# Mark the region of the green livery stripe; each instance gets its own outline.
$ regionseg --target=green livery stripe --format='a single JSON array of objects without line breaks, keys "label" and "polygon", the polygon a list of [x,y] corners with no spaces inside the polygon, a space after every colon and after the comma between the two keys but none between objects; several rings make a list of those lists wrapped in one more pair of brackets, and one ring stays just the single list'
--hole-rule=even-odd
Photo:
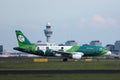
[{"label": "green livery stripe", "polygon": [[107,50],[103,50],[101,54],[99,55],[104,55],[109,51]]},{"label": "green livery stripe", "polygon": [[71,48],[66,51],[67,52],[77,52],[79,50],[80,46],[72,46]]}]

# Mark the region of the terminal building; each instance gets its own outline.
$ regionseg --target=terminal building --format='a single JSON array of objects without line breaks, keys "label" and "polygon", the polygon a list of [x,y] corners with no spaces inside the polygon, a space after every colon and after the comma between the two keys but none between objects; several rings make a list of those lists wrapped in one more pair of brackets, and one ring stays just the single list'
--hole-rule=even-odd
[{"label": "terminal building", "polygon": [[120,40],[117,41],[113,44],[108,44],[107,43],[106,48],[112,52],[114,54],[119,54],[120,52]]},{"label": "terminal building", "polygon": [[44,42],[42,41],[37,41],[37,44],[35,45],[42,46],[56,46],[55,43]]},{"label": "terminal building", "polygon": [[74,40],[70,40],[65,42],[65,46],[74,46],[78,45],[76,41]]},{"label": "terminal building", "polygon": [[95,46],[102,46],[102,42],[101,42],[98,40],[93,40],[95,41],[92,41],[91,40],[90,45]]},{"label": "terminal building", "polygon": [[115,42],[115,49],[116,51],[120,51],[120,40],[119,40]]},{"label": "terminal building", "polygon": [[106,49],[110,50],[110,51],[114,52],[115,48],[116,47],[112,44],[107,44],[106,47]]},{"label": "terminal building", "polygon": [[0,54],[4,53],[3,52],[3,45],[0,45]]}]

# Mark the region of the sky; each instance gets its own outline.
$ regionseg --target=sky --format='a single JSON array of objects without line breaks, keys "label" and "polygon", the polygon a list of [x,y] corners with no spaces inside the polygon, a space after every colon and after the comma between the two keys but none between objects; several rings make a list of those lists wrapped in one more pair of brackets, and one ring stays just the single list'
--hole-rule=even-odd
[{"label": "sky", "polygon": [[120,0],[0,0],[0,44],[3,45],[5,50],[12,51],[14,47],[18,46],[15,33],[15,30],[21,30],[28,38],[31,42],[35,43],[39,40],[43,41],[47,41],[43,30],[47,27],[45,27],[48,22],[50,21],[53,32],[53,34],[51,38],[51,42],[53,42],[57,44],[64,43],[68,40],[75,40],[80,45],[88,43],[93,40],[100,40],[104,46],[107,44],[114,44],[115,40],[120,40],[120,35],[119,37],[120,31],[120,9],[119,11],[120,4]]}]

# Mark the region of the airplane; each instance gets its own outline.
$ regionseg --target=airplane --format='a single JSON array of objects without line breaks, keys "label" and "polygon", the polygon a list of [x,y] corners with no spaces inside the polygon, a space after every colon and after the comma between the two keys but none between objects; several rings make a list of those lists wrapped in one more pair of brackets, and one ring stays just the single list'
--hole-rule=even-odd
[{"label": "airplane", "polygon": [[111,53],[112,52],[103,47],[99,46],[89,46],[91,45],[83,46],[39,46],[31,43],[28,39],[20,30],[16,30],[16,35],[19,47],[14,47],[13,49],[18,51],[25,52],[30,54],[34,54],[35,55],[48,57],[52,56],[57,57],[62,57],[63,59],[63,61],[67,61],[67,59],[72,59],[79,60],[84,56],[86,57],[89,56],[87,57],[92,56],[97,56],[106,55],[110,55]]}]

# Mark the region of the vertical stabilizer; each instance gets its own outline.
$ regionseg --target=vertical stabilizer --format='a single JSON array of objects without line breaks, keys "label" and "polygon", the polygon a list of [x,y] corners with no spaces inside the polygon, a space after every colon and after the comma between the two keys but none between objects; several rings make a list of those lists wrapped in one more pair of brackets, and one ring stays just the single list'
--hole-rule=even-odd
[{"label": "vertical stabilizer", "polygon": [[16,35],[19,46],[20,47],[26,45],[31,45],[31,43],[25,36],[21,31],[17,30],[16,31]]}]

